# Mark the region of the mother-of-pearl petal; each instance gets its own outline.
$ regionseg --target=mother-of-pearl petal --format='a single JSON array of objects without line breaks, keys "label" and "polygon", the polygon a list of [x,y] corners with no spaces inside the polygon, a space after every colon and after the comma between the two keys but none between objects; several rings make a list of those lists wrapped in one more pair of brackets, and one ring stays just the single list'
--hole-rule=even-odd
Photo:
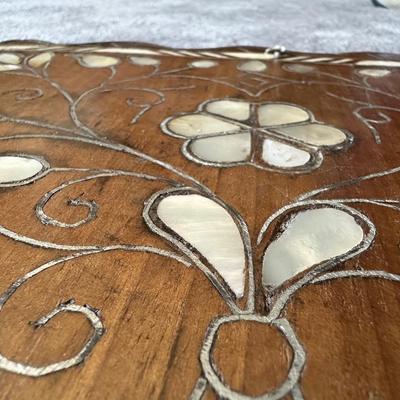
[{"label": "mother-of-pearl petal", "polygon": [[214,67],[218,65],[218,62],[211,60],[196,60],[194,61],[189,63],[189,66],[196,68],[205,68],[205,69]]},{"label": "mother-of-pearl petal", "polygon": [[383,77],[391,73],[391,71],[386,69],[361,69],[357,71],[359,72],[358,73],[365,76],[376,77]]},{"label": "mother-of-pearl petal", "polygon": [[225,132],[232,132],[240,130],[239,126],[218,119],[210,116],[199,114],[186,114],[172,119],[167,124],[168,129],[173,133],[179,135],[186,137],[190,137],[194,136]]},{"label": "mother-of-pearl petal", "polygon": [[263,260],[263,285],[270,287],[276,287],[301,272],[323,261],[345,254],[361,243],[364,237],[364,232],[353,216],[344,211],[330,207],[324,207],[299,212],[288,222],[282,234],[267,247]]},{"label": "mother-of-pearl petal", "polygon": [[308,144],[318,146],[332,146],[340,144],[346,141],[347,138],[344,132],[338,129],[331,126],[322,124],[314,123],[299,125],[275,128],[276,131],[284,135],[294,139],[297,139]]},{"label": "mother-of-pearl petal", "polygon": [[227,99],[229,100],[220,100],[211,102],[206,105],[206,110],[211,113],[223,116],[229,118],[241,121],[249,119],[250,115],[250,104],[246,102],[242,101],[237,101]]},{"label": "mother-of-pearl petal", "polygon": [[110,67],[118,64],[119,63],[119,59],[114,57],[92,54],[86,54],[84,55],[80,55],[78,59],[81,65],[85,67],[92,68],[101,68]]},{"label": "mother-of-pearl petal", "polygon": [[224,163],[228,163],[245,161],[250,155],[251,151],[251,136],[249,132],[244,132],[242,133],[230,134],[212,137],[201,138],[193,140],[189,146],[190,151],[199,159],[211,162]]},{"label": "mother-of-pearl petal", "polygon": [[136,65],[143,66],[155,66],[159,64],[160,64],[160,60],[155,58],[150,57],[138,56],[131,56],[130,59],[131,62]]},{"label": "mother-of-pearl petal", "polygon": [[38,174],[44,167],[42,163],[38,159],[23,156],[5,155],[0,155],[0,184],[6,184],[23,181],[31,178]]},{"label": "mother-of-pearl petal", "polygon": [[171,195],[162,199],[158,205],[157,213],[162,222],[192,246],[196,248],[221,275],[237,297],[242,297],[244,292],[245,253],[241,235],[237,226],[230,214],[220,205],[213,200],[197,194],[188,194],[186,195]]},{"label": "mother-of-pearl petal", "polygon": [[267,65],[263,62],[258,60],[249,60],[251,61],[246,61],[239,64],[237,68],[242,71],[249,72],[261,72],[266,70],[267,69]]},{"label": "mother-of-pearl petal", "polygon": [[54,53],[50,52],[43,52],[29,59],[28,64],[30,66],[36,68],[38,68],[48,63],[54,57]]},{"label": "mother-of-pearl petal", "polygon": [[284,104],[264,104],[259,106],[258,111],[258,119],[261,126],[270,126],[277,125],[298,123],[307,121],[310,119],[310,115],[304,109],[292,105]]},{"label": "mother-of-pearl petal", "polygon": [[316,67],[308,65],[300,64],[294,64],[290,65],[290,64],[286,66],[286,69],[293,72],[302,73],[310,73],[316,71]]},{"label": "mother-of-pearl petal", "polygon": [[0,64],[0,72],[7,71],[9,71],[18,70],[22,68],[18,65],[8,64]]},{"label": "mother-of-pearl petal", "polygon": [[20,64],[22,59],[20,55],[13,53],[0,53],[0,63],[18,65],[16,64]]},{"label": "mother-of-pearl petal", "polygon": [[311,157],[309,153],[303,150],[297,148],[293,146],[282,143],[268,139],[263,141],[262,156],[264,161],[273,166],[279,167],[288,168],[298,167],[304,165],[309,161]]}]

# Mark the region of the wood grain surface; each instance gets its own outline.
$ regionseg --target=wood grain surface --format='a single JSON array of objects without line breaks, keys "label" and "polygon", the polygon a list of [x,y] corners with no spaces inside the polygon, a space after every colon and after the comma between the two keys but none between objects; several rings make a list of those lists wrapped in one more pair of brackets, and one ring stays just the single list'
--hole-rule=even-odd
[{"label": "wood grain surface", "polygon": [[[29,42],[8,42],[0,45],[0,73],[0,155],[34,155],[46,160],[50,170],[26,184],[0,187],[0,356],[0,399],[189,399],[197,382],[205,383],[204,399],[218,398],[214,384],[202,378],[205,372],[199,359],[207,329],[215,318],[235,314],[223,296],[187,254],[149,228],[142,216],[145,204],[154,193],[181,185],[218,199],[242,218],[248,228],[255,279],[253,295],[250,281],[245,281],[245,298],[235,301],[242,311],[248,298],[254,295],[255,309],[248,312],[261,320],[240,319],[220,326],[210,355],[224,385],[232,390],[227,399],[255,397],[293,399],[398,399],[400,391],[400,281],[400,230],[399,226],[400,166],[400,57],[386,54],[313,55],[289,53],[264,53],[264,49],[248,48],[195,51],[187,53],[139,44],[97,44],[71,47]],[[318,167],[297,173],[262,165],[258,156],[242,165],[218,166],[194,161],[181,151],[186,139],[169,135],[160,127],[167,118],[197,112],[199,105],[210,100],[228,98],[256,104],[267,103],[288,103],[308,110],[317,122],[348,132],[354,139],[340,149],[321,149],[323,159]],[[267,302],[262,283],[262,257],[288,214],[277,217],[257,245],[257,238],[265,221],[282,207],[295,203],[302,194],[330,185],[337,185],[312,197],[318,200],[359,199],[346,205],[366,216],[377,230],[374,239],[361,253],[335,263],[319,273],[313,266],[276,289]],[[274,392],[287,378],[297,352],[275,325],[260,321],[268,316],[273,300],[312,271],[314,280],[298,287],[279,316],[288,321],[306,356],[298,377],[284,394],[273,397]],[[27,376],[27,366],[44,366],[69,359],[79,353],[94,330],[82,312],[60,312],[41,327],[32,323],[71,299],[99,317],[104,331],[81,363],[38,377]],[[38,218],[37,205],[48,191],[75,180],[48,197],[42,209],[47,217],[67,225],[83,221],[79,226],[63,226]],[[27,273],[53,260],[73,256],[21,282]],[[94,217],[87,221],[88,203],[70,204],[76,198],[98,205]],[[357,271],[358,277],[328,277],[329,271]],[[34,56],[49,53],[47,62],[28,63]],[[6,370],[6,358],[21,366],[19,371]],[[375,278],[363,273],[370,270],[392,273]],[[243,64],[256,59],[257,71]],[[254,140],[253,151],[260,153],[260,143]],[[1,61],[4,54],[16,54],[17,61],[6,57]],[[158,179],[146,179],[145,173]]]}]

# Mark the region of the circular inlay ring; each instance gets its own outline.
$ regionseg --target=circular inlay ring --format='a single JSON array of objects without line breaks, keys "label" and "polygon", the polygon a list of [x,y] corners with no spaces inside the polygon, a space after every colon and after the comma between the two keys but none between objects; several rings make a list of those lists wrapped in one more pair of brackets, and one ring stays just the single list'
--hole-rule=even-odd
[{"label": "circular inlay ring", "polygon": [[[267,316],[256,315],[240,314],[220,317],[212,322],[207,332],[200,355],[200,359],[205,376],[209,383],[221,398],[240,400],[276,400],[280,399],[290,392],[297,383],[305,362],[305,353],[288,321],[285,319],[270,320]],[[215,363],[212,358],[213,349],[220,327],[227,323],[237,322],[238,321],[252,321],[276,327],[284,337],[293,350],[293,359],[286,379],[281,385],[272,391],[256,397],[247,396],[232,389],[223,382],[223,378],[220,377],[215,368]]]}]

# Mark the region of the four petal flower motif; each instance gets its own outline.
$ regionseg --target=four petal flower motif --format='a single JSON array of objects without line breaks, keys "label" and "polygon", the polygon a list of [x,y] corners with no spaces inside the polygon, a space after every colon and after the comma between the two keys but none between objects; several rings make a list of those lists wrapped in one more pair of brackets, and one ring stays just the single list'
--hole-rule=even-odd
[{"label": "four petal flower motif", "polygon": [[201,104],[195,113],[178,114],[164,120],[161,126],[163,132],[172,136],[186,139],[182,149],[184,155],[190,160],[205,165],[221,167],[250,164],[263,169],[277,170],[283,172],[300,173],[309,171],[319,167],[323,159],[323,152],[341,149],[350,144],[353,138],[351,134],[344,130],[317,121],[309,110],[294,104],[279,102],[270,102],[256,103],[227,98],[207,101]]}]

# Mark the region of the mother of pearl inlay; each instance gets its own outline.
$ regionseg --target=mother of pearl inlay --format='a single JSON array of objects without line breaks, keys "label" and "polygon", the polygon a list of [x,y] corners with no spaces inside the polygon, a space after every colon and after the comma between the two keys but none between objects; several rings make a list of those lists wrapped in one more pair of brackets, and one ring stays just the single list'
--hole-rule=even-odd
[{"label": "mother of pearl inlay", "polygon": [[285,69],[286,69],[293,72],[302,73],[310,73],[316,71],[316,68],[312,66],[300,64],[293,64],[291,65],[287,65]]},{"label": "mother of pearl inlay", "polygon": [[143,66],[155,66],[161,63],[160,62],[158,59],[150,57],[136,56],[131,56],[130,59],[131,62],[136,65]]},{"label": "mother of pearl inlay", "polygon": [[383,77],[391,73],[391,71],[386,69],[361,69],[357,71],[359,72],[358,73],[365,76],[378,77]]},{"label": "mother of pearl inlay", "polygon": [[13,53],[0,53],[0,63],[9,64],[14,64],[12,65],[20,64],[22,59],[20,55]]},{"label": "mother of pearl inlay", "polygon": [[9,71],[18,70],[22,68],[18,65],[10,64],[1,64],[0,62],[0,72],[1,72]]},{"label": "mother of pearl inlay", "polygon": [[308,144],[318,146],[333,146],[345,142],[347,138],[345,134],[340,130],[336,128],[326,125],[314,123],[313,124],[309,124],[293,126],[290,126],[275,128],[276,131],[284,135],[301,141]]},{"label": "mother of pearl inlay", "polygon": [[119,59],[114,57],[108,56],[99,55],[91,54],[86,54],[85,55],[81,55],[78,59],[81,65],[85,67],[92,68],[101,68],[110,67],[118,64],[119,63]]},{"label": "mother of pearl inlay", "polygon": [[41,172],[44,166],[39,160],[25,156],[3,155],[0,158],[0,185],[4,184],[8,184],[16,182],[20,182],[31,178]]},{"label": "mother of pearl inlay", "polygon": [[218,119],[213,117],[199,114],[188,114],[186,115],[180,116],[168,122],[168,128],[176,134],[181,135],[185,137],[191,137],[193,136],[210,134],[222,132],[231,132],[240,130],[239,126]]},{"label": "mother of pearl inlay", "polygon": [[247,102],[232,100],[220,100],[207,103],[206,110],[209,112],[214,114],[219,115],[236,120],[243,121],[249,119],[250,115],[250,104]]},{"label": "mother of pearl inlay", "polygon": [[298,212],[287,224],[282,234],[267,247],[263,260],[263,284],[268,287],[276,287],[301,272],[323,261],[345,254],[361,243],[364,237],[364,232],[353,216],[344,211],[330,207],[325,207]]},{"label": "mother of pearl inlay", "polygon": [[249,72],[261,72],[266,70],[267,68],[266,64],[261,61],[257,60],[250,60],[252,61],[248,61],[240,63],[237,68],[242,71]]},{"label": "mother of pearl inlay", "polygon": [[211,137],[201,138],[191,143],[190,148],[193,154],[203,160],[213,162],[219,162],[224,163],[245,161],[249,157],[251,150],[251,136],[249,132],[233,134]]},{"label": "mother of pearl inlay", "polygon": [[28,63],[30,67],[38,68],[48,63],[54,57],[54,53],[50,52],[43,52],[45,53],[41,53],[29,59]]},{"label": "mother of pearl inlay", "polygon": [[262,156],[263,160],[269,164],[277,167],[290,168],[296,167],[304,165],[309,161],[311,157],[309,153],[305,151],[286,144],[275,141],[269,139],[265,139],[263,143]]},{"label": "mother of pearl inlay", "polygon": [[287,104],[280,104],[266,103],[268,104],[261,105],[258,109],[258,119],[261,126],[273,126],[285,124],[290,124],[304,122],[310,120],[310,115],[303,109],[299,107]]},{"label": "mother of pearl inlay", "polygon": [[210,60],[198,60],[194,61],[189,64],[191,67],[200,68],[210,68],[214,67],[218,65],[218,62]]},{"label": "mother of pearl inlay", "polygon": [[368,66],[389,67],[400,67],[400,61],[380,60],[363,60],[356,62],[356,65]]},{"label": "mother of pearl inlay", "polygon": [[282,172],[304,173],[320,166],[323,159],[321,150],[340,149],[346,144],[351,144],[352,138],[351,134],[335,127],[316,121],[312,113],[302,106],[281,102],[267,102],[261,103],[226,97],[221,99],[208,100],[198,105],[197,112],[177,114],[164,120],[161,125],[163,132],[171,136],[189,139],[182,146],[183,155],[192,161],[202,164],[220,167],[230,167],[240,164],[254,165],[260,168],[278,170],[282,168]]},{"label": "mother of pearl inlay", "polygon": [[157,207],[157,213],[162,222],[201,253],[218,272],[237,296],[242,298],[244,290],[245,253],[241,235],[237,226],[230,214],[218,203],[210,199],[197,194],[189,194],[185,195],[171,195],[162,199]]}]

